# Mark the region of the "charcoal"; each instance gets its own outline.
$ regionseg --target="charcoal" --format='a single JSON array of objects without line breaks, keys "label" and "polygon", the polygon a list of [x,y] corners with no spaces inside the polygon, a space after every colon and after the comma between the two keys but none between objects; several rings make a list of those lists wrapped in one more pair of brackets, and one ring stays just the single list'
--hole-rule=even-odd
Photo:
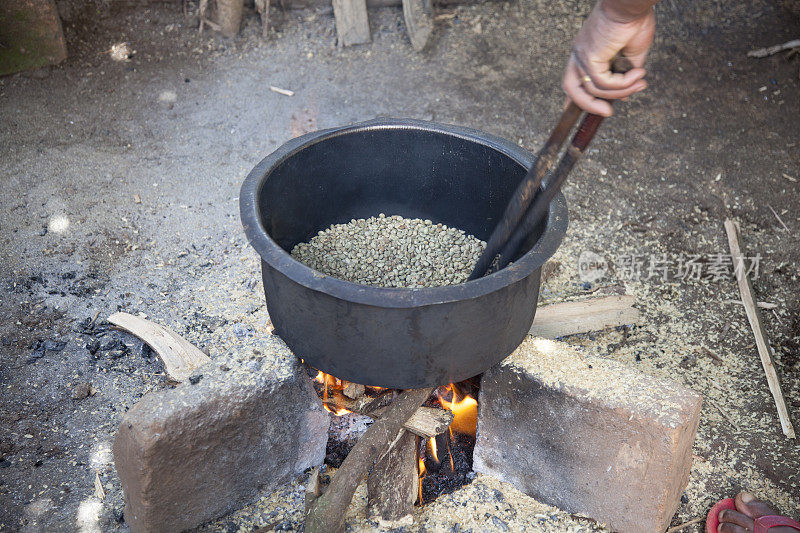
[{"label": "charcoal", "polygon": [[99,341],[95,339],[96,340],[91,340],[87,342],[85,346],[91,355],[95,355],[98,351],[100,348],[100,343]]},{"label": "charcoal", "polygon": [[142,357],[146,359],[149,359],[153,357],[154,353],[152,349],[148,344],[144,343],[142,343],[140,347],[139,352]]},{"label": "charcoal", "polygon": [[[469,435],[455,434],[448,446],[439,446],[439,456],[441,460],[438,470],[429,469],[422,481],[422,488],[423,502],[429,502],[442,495],[451,493],[470,482],[475,477],[472,473],[472,454],[475,444],[475,438]],[[447,449],[452,455],[454,469],[451,469]],[[434,462],[432,460],[428,460],[426,466]]]},{"label": "charcoal", "polygon": [[43,341],[42,345],[46,351],[60,352],[66,347],[67,343],[66,341],[57,341],[49,339]]}]

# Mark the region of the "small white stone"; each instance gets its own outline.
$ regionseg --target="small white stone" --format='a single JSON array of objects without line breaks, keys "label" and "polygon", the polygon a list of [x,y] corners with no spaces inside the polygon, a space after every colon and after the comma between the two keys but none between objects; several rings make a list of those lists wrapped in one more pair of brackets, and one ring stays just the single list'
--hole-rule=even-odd
[{"label": "small white stone", "polygon": [[177,101],[177,93],[172,90],[163,90],[159,95],[158,100],[160,104],[171,109]]}]

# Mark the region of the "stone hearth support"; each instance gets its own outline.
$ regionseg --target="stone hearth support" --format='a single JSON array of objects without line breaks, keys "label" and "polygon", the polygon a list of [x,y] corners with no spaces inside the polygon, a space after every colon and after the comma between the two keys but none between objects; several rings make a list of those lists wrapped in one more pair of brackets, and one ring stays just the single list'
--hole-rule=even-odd
[{"label": "stone hearth support", "polygon": [[196,375],[174,389],[148,393],[124,415],[113,448],[115,465],[125,494],[125,519],[133,532],[168,532],[185,530],[239,508],[253,500],[263,491],[287,481],[311,466],[320,465],[325,455],[329,418],[303,369],[282,341],[276,337],[246,340],[248,344],[231,351],[236,355],[221,356],[198,370]]},{"label": "stone hearth support", "polygon": [[688,481],[692,458],[692,447],[700,417],[701,397],[685,387],[646,375],[626,365],[595,357],[584,357],[578,351],[560,342],[529,337],[514,354],[484,374],[480,392],[477,442],[474,453],[474,469],[511,483],[530,496],[567,511],[586,515],[622,533],[664,532],[677,508]]}]

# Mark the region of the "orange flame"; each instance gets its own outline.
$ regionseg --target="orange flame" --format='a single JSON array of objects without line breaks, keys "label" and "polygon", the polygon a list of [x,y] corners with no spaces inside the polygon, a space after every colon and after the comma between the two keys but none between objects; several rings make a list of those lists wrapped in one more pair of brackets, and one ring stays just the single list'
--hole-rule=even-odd
[{"label": "orange flame", "polygon": [[[328,402],[333,393],[341,393],[348,386],[349,382],[335,377],[318,370],[317,374],[314,378],[315,381],[323,385],[322,390],[323,402]],[[328,411],[338,416],[353,412],[345,408],[333,408],[326,403],[323,403],[323,407]],[[383,387],[368,386],[367,389],[376,393],[385,390]]]},{"label": "orange flame", "polygon": [[[326,402],[329,398],[329,389],[338,390],[342,390],[344,387],[343,381],[319,370],[318,373],[313,380],[323,385],[323,402]],[[352,412],[344,408],[333,409],[325,403],[323,403],[324,409],[338,416],[340,416]]]},{"label": "orange flame", "polygon": [[426,469],[424,460],[422,457],[418,457],[418,474],[419,478],[418,489],[418,501],[420,505],[423,503],[422,485],[422,481],[426,475]]},{"label": "orange flame", "polygon": [[437,446],[435,437],[431,437],[428,441],[428,448],[431,452],[431,456],[436,463],[440,462],[438,455]]},{"label": "orange flame", "polygon": [[440,396],[439,400],[443,408],[453,412],[454,418],[450,428],[451,432],[455,432],[475,436],[477,425],[477,400],[470,395],[466,395],[459,399],[459,395],[455,386],[452,384],[447,387],[453,394],[453,400],[449,401]]}]

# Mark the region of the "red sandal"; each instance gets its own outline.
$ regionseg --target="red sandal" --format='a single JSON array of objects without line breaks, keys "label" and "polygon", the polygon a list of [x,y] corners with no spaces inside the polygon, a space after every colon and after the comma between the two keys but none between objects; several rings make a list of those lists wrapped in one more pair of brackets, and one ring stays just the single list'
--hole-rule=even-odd
[{"label": "red sandal", "polygon": [[[769,528],[781,526],[788,526],[800,531],[800,523],[787,517],[774,515],[770,515],[760,517],[755,520],[755,529],[754,533],[767,533]],[[733,498],[728,498],[720,501],[712,507],[707,516],[706,525],[706,533],[717,533],[717,529],[719,525],[719,513],[724,509],[736,510],[735,502]]]},{"label": "red sandal", "polygon": [[784,526],[792,527],[798,531],[800,531],[800,523],[794,520],[784,516],[774,515],[761,516],[755,520],[755,533],[766,533],[768,529],[773,527]]},{"label": "red sandal", "polygon": [[705,533],[717,533],[719,522],[719,513],[723,510],[727,509],[732,510],[736,510],[735,502],[733,498],[728,498],[720,501],[712,507],[707,516]]}]

